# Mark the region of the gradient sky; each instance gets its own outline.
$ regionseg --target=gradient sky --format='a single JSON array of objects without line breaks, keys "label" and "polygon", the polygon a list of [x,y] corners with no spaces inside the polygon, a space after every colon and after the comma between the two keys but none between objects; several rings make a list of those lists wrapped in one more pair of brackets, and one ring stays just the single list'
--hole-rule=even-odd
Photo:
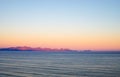
[{"label": "gradient sky", "polygon": [[21,46],[43,47],[58,48],[63,48],[78,49],[82,50],[86,49],[99,50],[120,50],[120,0],[0,0],[0,47]]}]

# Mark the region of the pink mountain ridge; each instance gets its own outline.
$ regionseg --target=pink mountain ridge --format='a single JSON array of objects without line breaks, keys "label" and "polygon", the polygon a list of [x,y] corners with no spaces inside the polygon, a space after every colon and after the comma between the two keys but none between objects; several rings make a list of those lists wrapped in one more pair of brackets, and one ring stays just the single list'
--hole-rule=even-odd
[{"label": "pink mountain ridge", "polygon": [[47,48],[37,47],[33,48],[35,47],[22,46],[18,46],[16,47],[10,47],[4,48],[0,48],[0,51],[34,51],[47,52],[79,52],[83,53],[81,52],[86,53],[120,53],[120,50],[115,51],[111,50],[107,51],[101,51],[87,50],[76,50],[65,48]]},{"label": "pink mountain ridge", "polygon": [[55,48],[54,49],[50,48],[46,48],[36,47],[36,48],[25,46],[19,46],[15,47],[11,47],[5,48],[0,48],[1,51],[50,51],[54,52],[52,51],[56,52],[60,51],[61,52],[65,51],[63,52],[68,51],[76,51],[78,50],[74,50],[62,48],[59,49]]}]

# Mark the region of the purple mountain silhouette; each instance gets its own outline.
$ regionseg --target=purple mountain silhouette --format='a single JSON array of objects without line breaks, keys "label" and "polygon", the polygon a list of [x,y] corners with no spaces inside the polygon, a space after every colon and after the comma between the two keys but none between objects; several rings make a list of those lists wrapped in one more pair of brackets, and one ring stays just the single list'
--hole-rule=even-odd
[{"label": "purple mountain silhouette", "polygon": [[57,51],[61,52],[65,51],[63,52],[68,51],[78,51],[76,50],[66,49],[60,48],[62,49],[58,49],[46,48],[36,47],[36,48],[24,46],[21,46],[17,47],[12,47],[4,48],[0,48],[0,51],[42,51],[55,52],[59,52]]}]

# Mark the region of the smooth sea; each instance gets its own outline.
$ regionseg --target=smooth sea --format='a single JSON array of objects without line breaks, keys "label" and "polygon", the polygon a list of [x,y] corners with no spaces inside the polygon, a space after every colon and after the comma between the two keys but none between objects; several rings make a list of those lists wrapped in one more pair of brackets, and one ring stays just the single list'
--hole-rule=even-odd
[{"label": "smooth sea", "polygon": [[87,54],[79,53],[75,53],[57,52],[42,52],[24,51],[0,51],[0,77],[120,77],[120,54],[112,54],[106,53],[108,54],[100,53],[102,54],[94,53],[85,53]]}]

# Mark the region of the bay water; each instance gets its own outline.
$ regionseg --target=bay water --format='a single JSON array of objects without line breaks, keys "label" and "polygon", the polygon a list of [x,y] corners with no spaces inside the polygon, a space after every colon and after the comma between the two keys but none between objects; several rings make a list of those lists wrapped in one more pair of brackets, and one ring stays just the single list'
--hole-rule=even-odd
[{"label": "bay water", "polygon": [[89,54],[75,53],[57,52],[41,52],[23,51],[0,51],[0,77],[120,77],[120,54],[108,54],[110,53],[104,54],[105,53],[100,54],[94,53]]}]

